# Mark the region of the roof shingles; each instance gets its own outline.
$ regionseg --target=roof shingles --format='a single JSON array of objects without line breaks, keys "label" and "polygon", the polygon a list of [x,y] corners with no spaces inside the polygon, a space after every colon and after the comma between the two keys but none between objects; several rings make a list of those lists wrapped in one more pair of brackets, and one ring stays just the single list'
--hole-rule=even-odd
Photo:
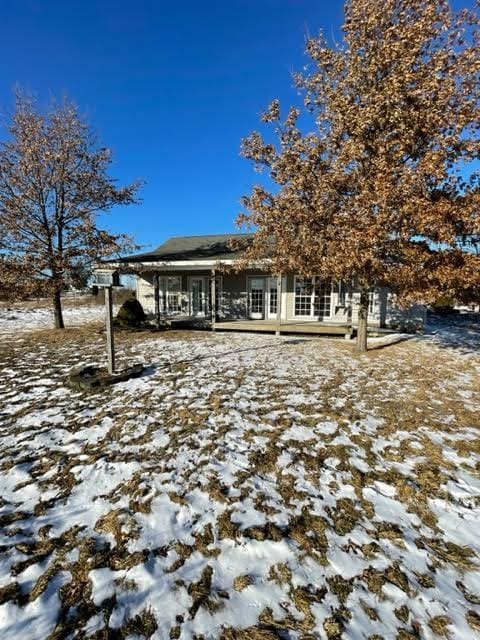
[{"label": "roof shingles", "polygon": [[235,249],[230,246],[231,239],[248,241],[254,234],[218,234],[216,235],[186,236],[172,237],[153,251],[124,257],[118,261],[125,263],[140,262],[158,262],[206,260],[216,259],[215,260],[231,259],[238,256],[242,251],[241,249]]}]

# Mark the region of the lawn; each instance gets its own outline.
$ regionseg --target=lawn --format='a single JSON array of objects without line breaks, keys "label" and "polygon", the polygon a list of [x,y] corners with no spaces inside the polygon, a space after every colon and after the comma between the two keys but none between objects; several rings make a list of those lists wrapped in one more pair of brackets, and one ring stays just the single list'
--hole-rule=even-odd
[{"label": "lawn", "polygon": [[351,342],[333,339],[198,332],[122,333],[117,336],[121,363],[142,361],[148,365],[145,376],[93,394],[78,393],[65,386],[65,377],[72,367],[104,360],[104,337],[96,324],[59,333],[45,329],[19,333],[3,321],[0,332],[0,546],[0,635],[2,639],[125,638],[258,640],[329,638],[364,639],[475,638],[480,626],[480,326],[469,321],[460,326],[440,325],[436,333],[355,356]]}]

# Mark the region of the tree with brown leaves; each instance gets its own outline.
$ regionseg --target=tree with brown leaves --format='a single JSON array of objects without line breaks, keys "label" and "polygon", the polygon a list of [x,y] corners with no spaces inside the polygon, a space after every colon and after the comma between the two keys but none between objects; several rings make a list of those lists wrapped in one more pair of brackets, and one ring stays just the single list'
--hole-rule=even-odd
[{"label": "tree with brown leaves", "polygon": [[64,328],[61,298],[62,291],[69,285],[74,285],[84,277],[89,265],[103,257],[110,256],[132,246],[131,240],[125,235],[114,235],[98,227],[98,215],[116,206],[135,203],[140,183],[135,182],[125,187],[118,187],[107,173],[113,157],[109,149],[99,147],[89,125],[82,119],[76,106],[67,100],[51,106],[48,113],[42,113],[33,100],[19,95],[12,120],[8,127],[8,138],[0,147],[0,277],[3,295],[13,298],[35,293],[50,296],[53,303],[55,328]]},{"label": "tree with brown leaves", "polygon": [[[257,185],[244,201],[246,211],[239,216],[238,223],[255,228],[254,242],[246,250],[244,263],[261,262],[278,274],[290,271],[353,283],[360,293],[357,349],[366,351],[368,294],[374,286],[391,286],[401,299],[427,301],[445,292],[457,298],[467,298],[480,286],[480,261],[475,249],[480,236],[479,197],[479,177],[471,162],[479,157],[479,85],[480,59],[478,10],[454,12],[447,0],[347,0],[342,44],[331,47],[323,36],[308,40],[307,51],[311,61],[303,74],[295,74],[295,84],[304,94],[304,110],[294,108],[282,119],[279,100],[273,101],[262,120],[274,125],[275,141],[271,142],[255,131],[243,143],[243,155],[254,162],[258,169],[267,171],[275,189]],[[313,131],[305,133],[305,119],[313,120]]]}]

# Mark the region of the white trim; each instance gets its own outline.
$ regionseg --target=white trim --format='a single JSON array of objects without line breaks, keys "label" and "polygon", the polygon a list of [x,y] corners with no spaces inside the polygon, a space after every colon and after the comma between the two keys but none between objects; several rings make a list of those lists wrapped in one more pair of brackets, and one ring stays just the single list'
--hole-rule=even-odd
[{"label": "white trim", "polygon": [[[256,273],[246,275],[246,286],[247,298],[246,319],[259,319],[261,318],[252,318],[250,312],[250,281],[257,278],[262,279],[264,283],[263,293],[263,314],[261,319],[275,319],[277,314],[270,313],[270,289],[277,288],[277,277],[269,275],[264,272]],[[281,303],[281,315],[282,319],[286,319],[287,281],[285,276],[282,276],[282,293],[280,302],[277,299],[277,305]]]},{"label": "white trim", "polygon": [[[181,315],[183,311],[183,296],[182,277],[181,275],[167,276],[161,275],[159,278],[159,296],[161,313],[168,315]],[[178,290],[171,290],[169,286],[169,279],[175,279],[179,281],[180,285]],[[170,306],[170,296],[174,296],[178,294],[178,302],[176,310],[172,310]]]},{"label": "white trim", "polygon": [[[159,268],[166,270],[175,270],[180,268],[189,267],[193,270],[200,269],[208,269],[214,267],[219,267],[224,264],[227,265],[232,265],[238,262],[238,259],[227,259],[223,260],[195,260],[173,261],[124,262],[110,263],[112,270],[119,269],[136,269],[141,268],[145,270],[155,270]],[[245,269],[255,269],[262,268],[260,264],[252,264]],[[268,259],[263,264],[268,265],[272,261]]]}]

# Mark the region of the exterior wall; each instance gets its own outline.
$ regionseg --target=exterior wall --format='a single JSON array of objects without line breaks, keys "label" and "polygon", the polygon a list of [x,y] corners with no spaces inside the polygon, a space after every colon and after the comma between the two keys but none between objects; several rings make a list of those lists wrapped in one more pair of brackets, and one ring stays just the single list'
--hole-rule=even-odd
[{"label": "exterior wall", "polygon": [[426,306],[418,304],[413,305],[407,309],[403,309],[397,306],[392,298],[392,294],[388,294],[386,309],[386,325],[393,329],[408,332],[415,332],[422,331],[426,324],[427,318],[427,313]]},{"label": "exterior wall", "polygon": [[246,273],[236,273],[232,272],[222,274],[222,289],[219,307],[217,311],[219,317],[225,320],[247,318],[247,308],[248,302],[246,278]]},{"label": "exterior wall", "polygon": [[137,299],[141,304],[144,310],[147,315],[154,314],[155,308],[154,297],[153,276],[146,274],[142,274],[142,276],[138,275],[136,278],[136,295]]},{"label": "exterior wall", "polygon": [[[395,329],[417,330],[424,325],[426,317],[426,309],[418,304],[405,311],[395,306],[387,288],[377,288],[371,295],[368,324],[372,327],[387,327]],[[238,273],[234,272],[219,274],[220,282],[217,315],[220,320],[245,319],[249,317],[248,282],[249,277],[262,276],[267,274],[251,270]],[[325,323],[339,324],[356,326],[358,322],[359,293],[346,291],[341,295],[338,287],[333,286],[331,294],[331,316],[323,319]],[[313,316],[295,316],[295,275],[291,273],[282,278],[282,321],[311,322],[319,319]],[[185,272],[179,271],[170,271],[158,274],[162,276],[179,276],[181,280],[181,310],[177,315],[190,316],[189,278],[193,276],[201,276],[206,279],[207,287],[210,279],[210,271]],[[155,302],[153,280],[153,274],[145,273],[137,277],[137,297],[147,314],[151,315],[155,314]],[[210,315],[209,305],[207,301],[206,318]]]},{"label": "exterior wall", "polygon": [[[220,281],[220,292],[217,309],[217,315],[221,320],[248,319],[248,277],[262,276],[266,274],[251,270],[244,272],[237,273],[233,272],[218,274]],[[151,315],[155,314],[155,304],[153,274],[146,273],[137,276],[136,290],[138,299],[147,314]],[[201,276],[210,279],[210,272],[197,271],[193,272],[179,272],[170,271],[165,273],[159,272],[160,277],[165,276],[181,276],[182,315],[189,315],[189,278],[193,276]],[[287,299],[286,278],[284,278],[282,289],[282,299],[283,319],[287,319],[286,310]]]},{"label": "exterior wall", "polygon": [[289,273],[286,277],[286,292],[284,301],[285,303],[285,311],[287,320],[292,320],[295,318],[294,311],[294,273]]},{"label": "exterior wall", "polygon": [[[417,304],[405,309],[401,308],[394,304],[392,294],[388,288],[378,288],[373,294],[369,309],[368,324],[371,327],[383,327],[395,330],[408,332],[415,331],[420,331],[426,326],[426,306]],[[359,293],[354,292],[352,298],[352,325],[356,326],[358,322]]]},{"label": "exterior wall", "polygon": [[[368,325],[372,327],[386,327],[386,314],[388,294],[388,290],[384,288],[377,288],[370,295],[370,299],[368,319]],[[352,310],[351,315],[352,325],[357,327],[358,321],[358,314],[360,298],[360,292],[353,292],[351,306]]]},{"label": "exterior wall", "polygon": [[[136,292],[137,298],[142,305],[147,315],[154,315],[155,311],[154,275],[149,273],[143,273],[141,276],[137,274]],[[178,314],[187,316],[190,314],[189,303],[189,277],[194,276],[205,277],[208,283],[210,276],[210,272],[205,271],[195,272],[169,271],[170,272],[159,273],[160,277],[181,277],[180,297],[181,303],[181,310]]]}]

